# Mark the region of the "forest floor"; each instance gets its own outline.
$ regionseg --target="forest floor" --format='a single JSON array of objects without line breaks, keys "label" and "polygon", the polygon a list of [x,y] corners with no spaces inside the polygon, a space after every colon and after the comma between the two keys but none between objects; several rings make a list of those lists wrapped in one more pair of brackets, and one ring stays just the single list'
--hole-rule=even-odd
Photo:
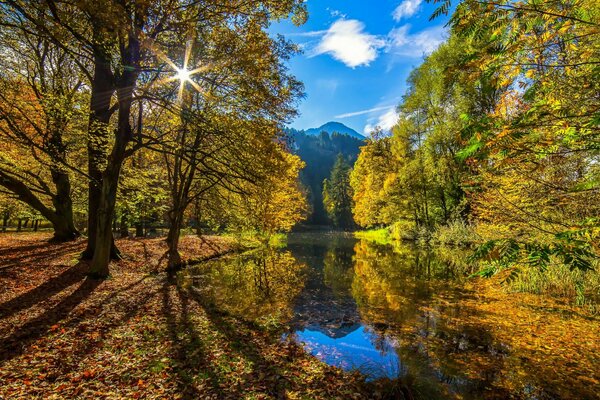
[{"label": "forest floor", "polygon": [[[164,271],[166,245],[162,239],[118,239],[117,244],[125,258],[111,264],[111,278],[104,280],[93,280],[86,277],[87,265],[77,258],[85,246],[84,239],[64,244],[48,244],[46,233],[0,234],[0,399],[19,398],[136,398],[264,399],[372,398],[360,375],[346,373],[322,363],[292,343],[284,342],[262,328],[204,306],[201,299],[169,281]],[[182,241],[182,256],[196,259],[230,252],[236,244],[227,238],[186,236]]]}]

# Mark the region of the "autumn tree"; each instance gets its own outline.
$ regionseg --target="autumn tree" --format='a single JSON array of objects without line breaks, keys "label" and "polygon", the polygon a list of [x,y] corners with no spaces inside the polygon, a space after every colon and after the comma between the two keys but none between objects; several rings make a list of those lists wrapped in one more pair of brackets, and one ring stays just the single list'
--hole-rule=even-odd
[{"label": "autumn tree", "polygon": [[80,235],[74,224],[72,193],[73,176],[83,178],[80,162],[75,156],[80,155],[82,125],[78,122],[82,116],[81,107],[86,100],[81,91],[82,81],[77,71],[76,64],[69,54],[41,35],[34,25],[3,28],[0,39],[4,56],[1,61],[3,73],[0,77],[0,142],[3,150],[0,159],[0,184],[17,198],[38,212],[51,223],[54,229],[54,240],[72,240]]},{"label": "autumn tree", "polygon": [[[391,149],[391,138],[385,135],[379,130],[371,135],[361,149],[350,175],[350,180],[353,196],[353,206],[352,210],[354,221],[361,227],[373,227],[392,224],[397,216],[385,212],[391,202],[386,195],[386,183],[393,170],[393,161]],[[392,175],[391,180],[395,180]]]},{"label": "autumn tree", "polygon": [[351,181],[354,191],[354,215],[356,222],[365,227],[400,224],[401,229],[415,233],[419,231],[426,235],[437,227],[455,220],[467,220],[469,205],[463,188],[468,171],[467,164],[456,156],[464,146],[463,129],[465,124],[460,115],[478,106],[479,98],[488,98],[477,89],[478,83],[468,82],[468,70],[459,68],[466,45],[451,37],[448,42],[442,45],[424,60],[423,64],[410,73],[407,92],[398,108],[399,118],[390,135],[377,130],[363,148],[353,171]]},{"label": "autumn tree", "polygon": [[[272,39],[265,29],[270,22],[263,11],[255,10],[234,25],[199,26],[187,33],[186,47],[174,42],[169,52],[164,54],[157,44],[154,49],[161,59],[183,59],[183,67],[173,80],[176,85],[167,85],[155,91],[151,88],[146,92],[155,96],[164,105],[156,112],[169,111],[157,120],[155,125],[146,123],[154,134],[149,136],[148,143],[154,149],[162,153],[167,173],[171,205],[167,213],[169,228],[167,236],[169,270],[176,270],[181,264],[178,248],[180,231],[184,224],[185,212],[192,203],[197,203],[206,192],[216,189],[225,195],[229,192],[244,193],[251,199],[257,188],[269,187],[274,202],[283,195],[272,181],[281,179],[288,185],[288,179],[280,175],[282,168],[287,167],[296,175],[298,171],[290,161],[280,168],[282,155],[277,142],[280,129],[295,113],[295,102],[301,93],[302,85],[293,77],[289,75],[283,62],[295,53],[295,47],[281,38]],[[292,219],[297,218],[293,207],[287,207]],[[269,218],[256,207],[255,212],[265,219]],[[265,222],[269,230],[273,222]]]},{"label": "autumn tree", "polygon": [[110,226],[114,215],[118,184],[124,160],[136,151],[140,144],[134,144],[133,111],[136,107],[140,81],[149,82],[163,71],[164,60],[157,58],[153,46],[174,37],[186,37],[188,32],[208,26],[218,26],[228,29],[243,26],[250,21],[257,30],[267,26],[270,20],[287,17],[296,10],[301,19],[305,7],[300,1],[265,1],[253,2],[235,1],[225,5],[218,2],[157,1],[153,2],[85,1],[72,4],[50,1],[37,3],[8,0],[3,4],[3,10],[17,25],[24,21],[37,27],[42,34],[75,57],[82,72],[88,78],[91,94],[88,133],[88,174],[90,178],[87,255],[93,255],[89,273],[98,276],[107,276],[110,256],[115,253]]},{"label": "autumn tree", "polygon": [[[498,221],[509,228],[485,249],[484,254],[496,248],[500,257],[509,264],[522,261],[544,268],[553,257],[573,268],[588,269],[599,248],[593,246],[600,233],[597,208],[599,191],[597,179],[599,112],[598,87],[600,43],[600,5],[593,1],[573,1],[540,2],[529,1],[507,2],[465,1],[458,5],[451,21],[453,32],[466,41],[481,40],[481,45],[470,49],[464,64],[477,67],[473,78],[494,76],[493,86],[505,89],[493,108],[484,114],[466,116],[471,135],[469,144],[461,154],[476,163],[487,179],[482,181],[481,191],[476,193],[477,214],[487,221]],[[515,229],[522,234],[517,237]]]}]

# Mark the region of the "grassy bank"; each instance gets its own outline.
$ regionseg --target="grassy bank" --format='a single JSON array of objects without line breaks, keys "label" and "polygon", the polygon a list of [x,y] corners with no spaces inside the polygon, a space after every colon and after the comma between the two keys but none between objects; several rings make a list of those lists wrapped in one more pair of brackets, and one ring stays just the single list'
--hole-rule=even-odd
[{"label": "grassy bank", "polygon": [[[600,260],[593,261],[593,270],[587,271],[573,270],[553,259],[547,269],[543,271],[530,265],[517,265],[507,271],[509,278],[494,281],[507,293],[530,293],[556,297],[586,308],[594,314],[600,313]],[[407,242],[411,245],[422,246],[426,249],[433,249],[437,258],[451,258],[457,248],[461,248],[462,258],[459,263],[466,265],[468,257],[477,246],[490,239],[478,235],[475,228],[461,223],[455,223],[439,227],[430,234],[418,236],[413,230],[403,230],[401,224],[395,224],[389,227],[354,232],[355,237],[383,245],[404,246],[403,242]],[[475,264],[465,268],[458,268],[459,272],[463,270],[476,271],[491,264]],[[516,272],[510,275],[510,271]]]},{"label": "grassy bank", "polygon": [[[283,342],[259,326],[244,322],[206,306],[195,293],[170,283],[163,272],[165,244],[161,239],[123,239],[116,242],[125,255],[124,261],[111,264],[112,276],[103,281],[88,280],[85,274],[87,266],[76,259],[84,246],[83,240],[59,245],[45,243],[46,235],[42,234],[0,235],[0,280],[4,289],[0,295],[0,398],[204,398],[208,399],[331,398],[369,398],[360,376],[348,374],[324,364],[294,344]],[[229,252],[236,242],[228,238],[186,236],[182,241],[182,253],[185,258],[210,257],[221,252]]]}]

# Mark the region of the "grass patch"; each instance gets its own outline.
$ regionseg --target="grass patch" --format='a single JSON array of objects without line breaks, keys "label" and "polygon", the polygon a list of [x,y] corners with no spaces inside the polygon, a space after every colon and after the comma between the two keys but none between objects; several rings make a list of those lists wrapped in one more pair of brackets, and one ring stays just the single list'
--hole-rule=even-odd
[{"label": "grass patch", "polygon": [[380,244],[392,244],[392,239],[389,228],[381,228],[379,229],[374,229],[354,232],[354,236],[359,239],[362,239],[374,242]]}]

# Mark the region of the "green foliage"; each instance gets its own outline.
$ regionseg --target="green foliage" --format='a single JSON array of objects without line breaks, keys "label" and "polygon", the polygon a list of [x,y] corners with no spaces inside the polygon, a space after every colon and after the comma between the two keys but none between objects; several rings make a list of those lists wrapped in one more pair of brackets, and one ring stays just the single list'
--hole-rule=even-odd
[{"label": "green foliage", "polygon": [[528,270],[535,269],[541,272],[547,271],[551,265],[561,265],[572,271],[578,271],[582,272],[593,271],[597,257],[588,241],[578,239],[571,233],[561,233],[554,236],[554,240],[547,243],[537,243],[518,241],[512,238],[501,239],[488,241],[477,248],[469,258],[469,262],[485,261],[487,265],[475,275],[488,277],[505,269],[512,269],[507,281],[513,281],[525,268]]},{"label": "green foliage", "polygon": [[[463,245],[485,242],[474,251],[471,262],[482,261],[483,268],[477,275],[489,276],[508,269],[507,283],[517,280],[523,271],[547,271],[558,264],[575,274],[591,271],[600,251],[598,244],[600,223],[597,217],[600,212],[598,133],[599,31],[600,9],[596,3],[584,0],[549,2],[526,0],[514,2],[495,2],[467,0],[458,3],[452,16],[450,38],[409,75],[407,92],[399,106],[400,117],[390,136],[378,132],[361,150],[352,178],[355,204],[354,219],[363,227],[392,226],[391,237]],[[451,1],[434,0],[438,5],[431,18],[450,13]]]},{"label": "green foliage", "polygon": [[333,167],[329,179],[325,179],[323,183],[323,202],[328,215],[334,226],[344,228],[349,228],[353,226],[352,213],[352,188],[350,184],[350,166],[347,162],[342,154],[339,154]]}]

